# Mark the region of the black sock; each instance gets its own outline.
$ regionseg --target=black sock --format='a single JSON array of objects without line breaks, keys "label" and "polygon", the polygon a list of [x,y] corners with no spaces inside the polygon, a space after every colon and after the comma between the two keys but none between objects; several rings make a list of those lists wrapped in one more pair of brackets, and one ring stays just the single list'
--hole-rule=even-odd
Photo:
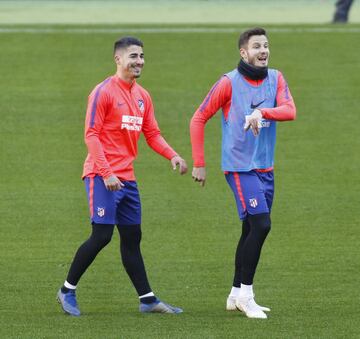
[{"label": "black sock", "polygon": [[122,261],[127,273],[133,284],[139,296],[144,295],[152,291],[151,290],[148,280],[140,248],[141,234],[141,229],[140,225],[117,225],[121,240],[120,245],[120,249]]},{"label": "black sock", "polygon": [[61,292],[65,294],[69,292],[71,289],[67,288],[64,286],[61,287]]},{"label": "black sock", "polygon": [[158,299],[154,296],[150,296],[148,297],[144,297],[140,298],[140,302],[142,303],[149,304],[154,302]]}]

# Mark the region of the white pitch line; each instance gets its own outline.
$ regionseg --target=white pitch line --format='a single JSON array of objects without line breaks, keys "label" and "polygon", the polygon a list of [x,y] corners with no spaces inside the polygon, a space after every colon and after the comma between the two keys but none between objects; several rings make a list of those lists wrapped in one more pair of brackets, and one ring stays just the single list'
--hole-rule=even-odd
[{"label": "white pitch line", "polygon": [[[0,27],[0,33],[19,33],[42,34],[65,33],[74,34],[86,34],[97,33],[101,34],[130,33],[210,33],[239,33],[244,28],[238,27],[220,27],[216,28],[196,27],[170,27],[164,28],[159,27],[139,28],[94,28],[70,28],[56,27],[52,28],[30,27]],[[305,28],[289,27],[271,27],[266,30],[270,33],[360,33],[360,27],[309,27]]]}]

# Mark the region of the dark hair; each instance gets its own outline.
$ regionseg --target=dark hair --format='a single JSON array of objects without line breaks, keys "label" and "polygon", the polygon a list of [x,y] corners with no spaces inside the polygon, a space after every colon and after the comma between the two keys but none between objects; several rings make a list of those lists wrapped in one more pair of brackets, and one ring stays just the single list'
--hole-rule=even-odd
[{"label": "dark hair", "polygon": [[238,43],[238,47],[239,49],[245,46],[248,42],[251,37],[255,35],[265,35],[266,37],[266,33],[265,29],[258,27],[244,31],[244,32],[240,35]]},{"label": "dark hair", "polygon": [[128,47],[134,45],[138,46],[143,47],[143,42],[140,40],[134,37],[126,36],[128,37],[124,37],[118,40],[114,43],[114,54],[119,49],[127,48]]}]

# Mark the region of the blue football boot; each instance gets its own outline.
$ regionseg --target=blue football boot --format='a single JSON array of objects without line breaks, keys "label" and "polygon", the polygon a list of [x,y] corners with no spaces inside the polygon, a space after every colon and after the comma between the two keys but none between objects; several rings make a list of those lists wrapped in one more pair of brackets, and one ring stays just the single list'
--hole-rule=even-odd
[{"label": "blue football boot", "polygon": [[154,302],[149,304],[141,303],[140,301],[139,310],[140,312],[145,313],[169,313],[176,314],[184,312],[181,308],[175,307],[165,303],[158,299]]},{"label": "blue football boot", "polygon": [[61,305],[65,313],[66,313],[73,316],[80,316],[80,311],[77,304],[76,295],[74,290],[71,290],[67,293],[63,293],[60,288],[57,294],[57,299],[58,301]]}]

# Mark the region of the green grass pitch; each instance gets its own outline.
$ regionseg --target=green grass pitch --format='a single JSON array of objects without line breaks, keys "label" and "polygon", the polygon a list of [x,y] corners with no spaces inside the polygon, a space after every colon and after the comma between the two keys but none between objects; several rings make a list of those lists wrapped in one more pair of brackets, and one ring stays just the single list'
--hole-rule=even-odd
[{"label": "green grass pitch", "polygon": [[[360,116],[359,111],[360,63],[359,24],[336,29],[323,26],[281,26],[268,26],[271,50],[270,65],[284,73],[297,105],[297,121],[279,124],[276,154],[276,194],[272,216],[273,228],[264,247],[255,282],[255,290],[258,302],[273,308],[267,321],[249,320],[240,314],[225,312],[225,301],[232,282],[234,253],[240,229],[233,198],[220,169],[220,113],[206,127],[206,153],[208,180],[204,190],[192,182],[190,173],[183,177],[173,173],[167,161],[151,151],[141,138],[136,170],[143,206],[143,253],[152,288],[164,300],[184,308],[185,312],[178,316],[139,314],[136,295],[119,260],[118,235],[114,233],[113,241],[98,257],[81,281],[77,296],[84,316],[76,319],[64,315],[55,300],[57,290],[64,280],[75,250],[89,234],[88,211],[84,189],[80,176],[86,151],[83,141],[83,127],[87,96],[92,87],[113,72],[112,43],[124,33],[64,31],[46,33],[0,32],[1,59],[0,68],[0,136],[1,142],[0,265],[1,275],[0,338],[359,338],[359,332],[359,195],[360,185],[359,136]],[[225,72],[235,67],[238,57],[236,45],[238,32],[130,32],[144,40],[146,64],[140,83],[152,93],[159,124],[166,139],[192,165],[188,127],[191,116],[213,83]]]}]

